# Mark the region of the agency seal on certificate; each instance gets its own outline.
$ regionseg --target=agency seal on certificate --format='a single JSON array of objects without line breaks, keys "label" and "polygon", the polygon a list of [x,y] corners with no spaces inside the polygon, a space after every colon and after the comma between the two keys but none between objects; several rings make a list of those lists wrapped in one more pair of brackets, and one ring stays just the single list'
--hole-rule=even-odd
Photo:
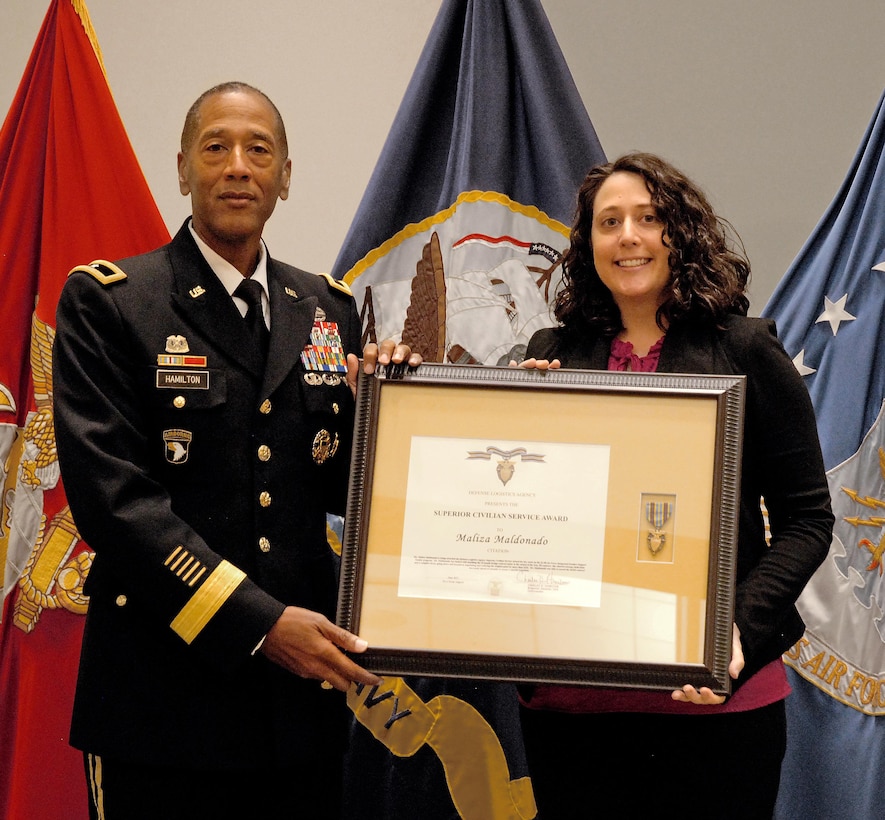
[{"label": "agency seal on certificate", "polygon": [[567,682],[670,689],[690,682],[728,693],[744,385],[743,377],[534,370],[426,364],[413,371],[397,368],[373,377],[360,375],[351,480],[343,546],[338,623],[367,639],[370,648],[360,662],[380,673]]}]

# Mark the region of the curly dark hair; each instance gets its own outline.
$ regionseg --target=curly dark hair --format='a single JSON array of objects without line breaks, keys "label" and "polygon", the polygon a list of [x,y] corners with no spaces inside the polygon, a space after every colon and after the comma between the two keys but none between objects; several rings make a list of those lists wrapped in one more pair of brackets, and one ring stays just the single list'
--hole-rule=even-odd
[{"label": "curly dark hair", "polygon": [[554,309],[557,320],[565,327],[576,331],[593,330],[612,337],[623,330],[620,312],[609,290],[602,282],[595,268],[591,240],[594,201],[602,184],[615,172],[635,173],[644,179],[657,214],[664,226],[664,243],[669,249],[670,280],[664,290],[663,301],[656,314],[656,322],[662,330],[675,323],[690,320],[719,324],[726,314],[746,315],[749,307],[746,291],[750,275],[750,265],[739,236],[730,223],[716,215],[704,193],[682,173],[660,157],[646,153],[629,153],[610,163],[599,165],[590,170],[579,189],[575,220],[570,235],[570,246],[563,258],[563,288],[557,296]]}]

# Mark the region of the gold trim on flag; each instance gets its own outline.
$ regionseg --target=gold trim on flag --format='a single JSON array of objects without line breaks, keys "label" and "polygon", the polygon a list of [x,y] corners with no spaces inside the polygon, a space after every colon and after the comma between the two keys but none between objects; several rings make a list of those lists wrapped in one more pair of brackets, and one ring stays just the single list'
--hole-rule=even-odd
[{"label": "gold trim on flag", "polygon": [[475,707],[463,700],[450,695],[439,695],[426,703],[400,678],[387,678],[379,688],[352,684],[347,693],[347,703],[359,722],[364,726],[397,757],[411,757],[426,743],[436,754],[442,763],[454,806],[463,820],[486,820],[491,817],[507,820],[535,817],[537,811],[529,777],[511,780],[506,758],[500,740],[491,726]]},{"label": "gold trim on flag", "polygon": [[84,0],[71,0],[73,8],[79,17],[82,25],[95,54],[97,61],[107,82],[107,73],[103,62],[103,58],[95,30],[94,29]]},{"label": "gold trim on flag", "polygon": [[433,226],[443,223],[453,216],[461,204],[477,202],[491,202],[500,204],[514,212],[524,215],[561,234],[567,239],[571,229],[557,220],[550,217],[536,207],[521,204],[498,192],[473,190],[461,193],[451,206],[417,223],[410,223],[379,246],[370,251],[347,272],[341,281],[350,284],[366,270],[405,241],[428,230]]}]

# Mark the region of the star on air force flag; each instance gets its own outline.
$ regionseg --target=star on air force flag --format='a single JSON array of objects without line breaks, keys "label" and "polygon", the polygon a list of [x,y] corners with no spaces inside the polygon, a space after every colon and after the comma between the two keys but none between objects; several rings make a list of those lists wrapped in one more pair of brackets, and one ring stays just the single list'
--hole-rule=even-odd
[{"label": "star on air force flag", "polygon": [[885,323],[881,320],[885,312],[885,100],[883,96],[841,189],[774,294],[764,313],[777,321],[780,337],[807,383],[815,408],[836,521],[830,554],[809,583],[797,604],[807,627],[804,636],[785,657],[794,693],[787,699],[788,740],[776,818],[815,817],[866,818],[882,816],[881,797],[875,788],[885,764],[885,591],[885,404]]}]

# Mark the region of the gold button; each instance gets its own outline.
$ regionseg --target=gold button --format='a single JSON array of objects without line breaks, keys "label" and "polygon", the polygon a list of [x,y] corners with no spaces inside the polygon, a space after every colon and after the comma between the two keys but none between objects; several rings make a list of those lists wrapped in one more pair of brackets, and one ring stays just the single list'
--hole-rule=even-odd
[{"label": "gold button", "polygon": [[261,537],[258,542],[260,550],[265,553],[270,552],[271,546],[269,540],[265,537]]},{"label": "gold button", "polygon": [[333,413],[337,415],[338,413],[339,415],[340,409],[339,404],[336,402],[332,404]]},{"label": "gold button", "polygon": [[184,396],[179,395],[174,398],[173,403],[174,406],[179,409],[184,407],[186,403],[186,400]]},{"label": "gold button", "polygon": [[266,445],[261,445],[258,449],[258,457],[262,462],[266,462],[270,460],[271,456],[271,452],[270,448]]},{"label": "gold button", "polygon": [[263,491],[259,497],[259,502],[262,507],[269,507],[272,502],[271,494],[267,491]]},{"label": "gold button", "polygon": [[272,405],[269,399],[265,399],[260,406],[259,410],[261,413],[266,415],[270,413],[272,409]]},{"label": "gold button", "polygon": [[122,595],[118,595],[115,602],[117,606],[122,607],[126,605],[128,601],[126,595],[120,594]]}]

